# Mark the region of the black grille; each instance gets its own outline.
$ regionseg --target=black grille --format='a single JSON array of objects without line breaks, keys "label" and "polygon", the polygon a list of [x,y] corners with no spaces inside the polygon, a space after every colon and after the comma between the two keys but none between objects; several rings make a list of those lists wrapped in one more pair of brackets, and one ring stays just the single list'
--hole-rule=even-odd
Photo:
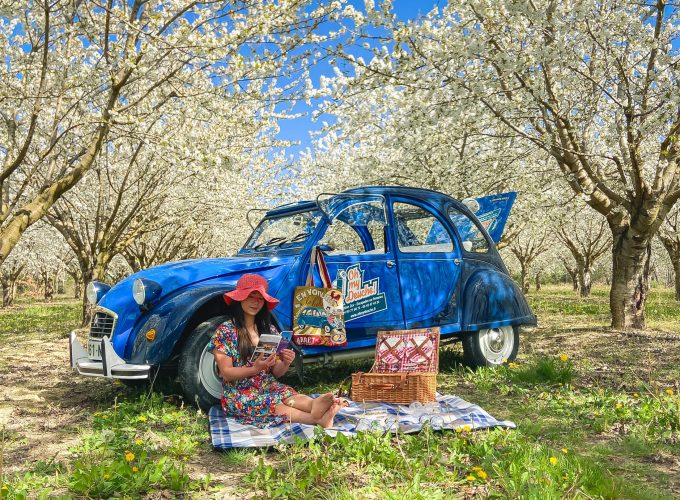
[{"label": "black grille", "polygon": [[115,320],[114,316],[104,312],[96,312],[91,322],[90,335],[91,338],[101,338],[104,336],[111,336],[113,329]]}]

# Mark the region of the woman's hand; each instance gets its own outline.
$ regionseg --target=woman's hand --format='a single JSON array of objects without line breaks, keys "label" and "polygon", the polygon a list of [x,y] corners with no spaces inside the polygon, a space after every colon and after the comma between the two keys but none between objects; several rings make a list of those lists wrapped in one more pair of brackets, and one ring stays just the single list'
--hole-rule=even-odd
[{"label": "woman's hand", "polygon": [[263,353],[254,361],[253,365],[256,370],[256,373],[260,373],[262,371],[266,371],[272,368],[276,364],[277,360],[275,355],[270,355],[267,359]]},{"label": "woman's hand", "polygon": [[287,364],[285,365],[290,365],[294,360],[296,356],[295,352],[291,349],[284,349],[279,352],[279,357],[283,363]]},{"label": "woman's hand", "polygon": [[294,351],[290,349],[284,349],[278,353],[279,360],[273,368],[271,373],[277,378],[283,376],[288,370],[296,355]]}]

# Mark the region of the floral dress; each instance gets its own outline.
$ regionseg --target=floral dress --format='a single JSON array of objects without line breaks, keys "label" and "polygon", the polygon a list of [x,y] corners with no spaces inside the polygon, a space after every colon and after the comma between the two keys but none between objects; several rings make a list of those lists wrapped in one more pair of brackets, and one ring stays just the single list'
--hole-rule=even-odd
[{"label": "floral dress", "polygon": [[[295,390],[288,386],[279,382],[269,371],[263,371],[252,377],[232,382],[223,382],[223,389],[222,406],[227,416],[231,417],[244,424],[251,424],[261,428],[271,425],[278,425],[288,421],[287,416],[275,415],[275,407],[287,398],[298,394]],[[219,326],[212,337],[209,347],[209,351],[216,350],[225,354],[231,358],[234,367],[245,366],[254,366],[249,360],[244,364],[240,357],[238,346],[238,332],[232,321],[226,321]],[[270,332],[278,334],[273,325]]]}]

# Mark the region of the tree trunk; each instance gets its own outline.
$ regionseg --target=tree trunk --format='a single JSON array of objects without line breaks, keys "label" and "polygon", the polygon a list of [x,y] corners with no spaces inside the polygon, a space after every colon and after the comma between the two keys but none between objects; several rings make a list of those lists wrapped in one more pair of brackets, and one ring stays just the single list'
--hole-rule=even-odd
[{"label": "tree trunk", "polygon": [[13,299],[11,291],[12,291],[10,286],[5,286],[3,283],[2,305],[3,309],[5,307],[9,307],[12,303]]},{"label": "tree trunk", "polygon": [[523,293],[525,294],[529,292],[530,288],[529,266],[528,263],[521,262],[521,284]]},{"label": "tree trunk", "polygon": [[535,285],[536,291],[540,291],[541,287],[540,272],[537,272],[535,276]]},{"label": "tree trunk", "polygon": [[0,278],[0,282],[2,286],[2,307],[8,307],[12,304],[13,300],[13,284],[9,276],[3,274]]},{"label": "tree trunk", "polygon": [[83,295],[83,283],[81,280],[75,279],[74,282],[74,298],[81,298]]},{"label": "tree trunk", "polygon": [[676,301],[680,301],[680,255],[676,255],[676,259],[672,261],[673,265],[674,273],[675,299]]},{"label": "tree trunk", "polygon": [[649,272],[651,256],[651,244],[647,238],[637,237],[630,235],[632,230],[628,229],[614,235],[614,242],[612,260],[612,283],[610,293],[610,305],[612,317],[612,329],[645,329],[645,305],[649,287]]},{"label": "tree trunk", "polygon": [[667,252],[673,267],[673,276],[669,281],[674,284],[675,292],[675,300],[680,302],[680,239],[676,236],[672,238],[671,237],[660,234],[660,238]]},{"label": "tree trunk", "polygon": [[592,284],[592,270],[587,268],[579,269],[578,278],[578,285],[580,297],[585,298],[589,297],[591,292]]}]

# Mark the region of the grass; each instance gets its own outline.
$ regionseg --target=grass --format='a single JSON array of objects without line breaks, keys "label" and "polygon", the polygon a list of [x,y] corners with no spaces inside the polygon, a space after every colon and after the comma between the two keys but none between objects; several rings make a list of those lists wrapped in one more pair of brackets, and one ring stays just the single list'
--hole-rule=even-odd
[{"label": "grass", "polygon": [[[312,442],[281,446],[273,450],[236,450],[220,453],[210,451],[206,418],[171,395],[149,394],[117,386],[110,400],[96,399],[96,407],[86,410],[68,456],[38,460],[11,474],[0,472],[0,498],[31,498],[52,495],[100,498],[115,494],[131,498],[147,495],[177,496],[182,492],[190,496],[225,495],[233,480],[238,495],[269,498],[446,498],[457,497],[528,498],[674,498],[680,495],[680,415],[678,342],[664,339],[654,330],[633,338],[610,332],[603,328],[609,323],[607,291],[596,286],[590,299],[580,299],[566,288],[548,287],[528,295],[541,327],[523,334],[518,360],[503,367],[471,371],[463,366],[460,346],[445,348],[440,355],[439,392],[452,393],[479,405],[498,418],[513,420],[518,426],[513,430],[435,432],[428,428],[417,435],[386,435],[364,432],[354,439],[319,434]],[[35,339],[41,330],[54,339],[63,338],[64,332],[78,325],[79,305],[69,303],[46,306],[26,305],[0,314],[0,348],[8,349],[13,341],[20,349],[21,339]],[[352,372],[371,368],[371,360],[308,368],[303,385],[291,374],[285,380],[306,394],[334,389]],[[651,328],[680,333],[680,310],[670,290],[653,289],[647,310]],[[0,437],[5,464],[22,441],[21,431],[5,429]],[[216,458],[209,470],[194,471],[190,464]],[[108,381],[96,381],[101,388],[113,385]],[[87,383],[76,377],[72,384]],[[231,473],[229,482],[219,477]]]}]

